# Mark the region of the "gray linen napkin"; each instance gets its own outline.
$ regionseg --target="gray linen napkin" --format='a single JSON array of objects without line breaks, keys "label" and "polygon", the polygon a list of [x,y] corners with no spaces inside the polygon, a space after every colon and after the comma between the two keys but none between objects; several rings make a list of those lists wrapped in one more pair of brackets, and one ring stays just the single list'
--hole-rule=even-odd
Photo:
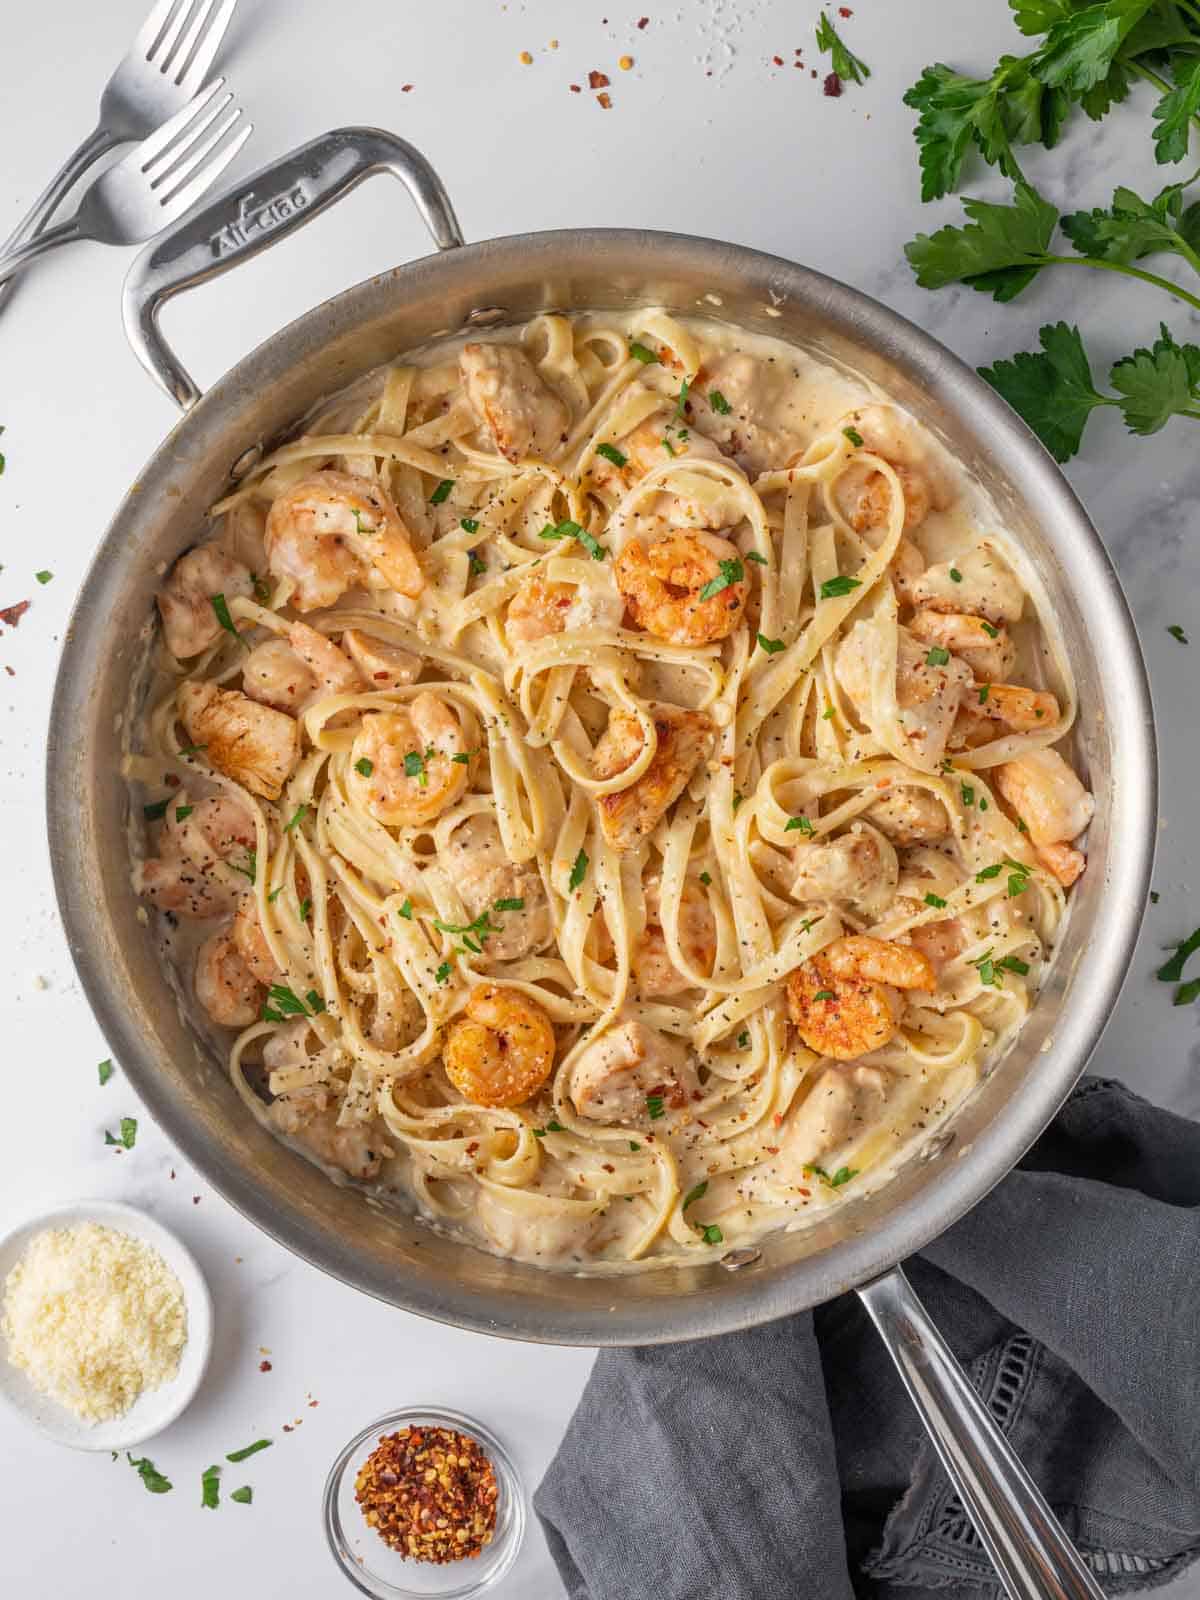
[{"label": "gray linen napkin", "polygon": [[[858,1299],[847,1295],[817,1310],[744,1333],[671,1347],[602,1351],[566,1437],[534,1500],[570,1600],[914,1600],[920,1596],[1001,1600],[1001,1590]],[[1165,1583],[1200,1556],[1200,1125],[1157,1109],[1114,1082],[1087,1078],[1025,1162],[962,1221],[906,1265],[915,1286],[998,1421],[1110,1595]]]}]

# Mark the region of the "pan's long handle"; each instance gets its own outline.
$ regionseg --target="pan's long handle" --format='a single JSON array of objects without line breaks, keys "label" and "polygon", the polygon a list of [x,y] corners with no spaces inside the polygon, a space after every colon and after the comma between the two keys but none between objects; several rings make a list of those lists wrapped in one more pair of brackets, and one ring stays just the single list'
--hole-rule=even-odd
[{"label": "pan's long handle", "polygon": [[1035,1484],[1024,1469],[925,1310],[899,1266],[858,1291],[895,1364],[967,1512],[1012,1600],[1104,1600],[1103,1594]]},{"label": "pan's long handle", "polygon": [[151,243],[137,256],[126,278],[123,294],[123,317],[127,335],[140,362],[185,412],[199,400],[200,391],[159,331],[159,313],[168,298],[231,269],[275,243],[342,198],[367,177],[385,170],[405,184],[439,249],[449,249],[464,243],[451,203],[434,169],[412,145],[381,129],[345,128],[328,132],[264,168]]}]

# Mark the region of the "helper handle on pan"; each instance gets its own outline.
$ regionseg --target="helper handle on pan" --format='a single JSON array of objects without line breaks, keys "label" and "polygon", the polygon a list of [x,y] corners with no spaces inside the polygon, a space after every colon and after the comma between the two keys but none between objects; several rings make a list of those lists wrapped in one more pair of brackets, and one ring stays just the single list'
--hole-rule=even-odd
[{"label": "helper handle on pan", "polygon": [[926,1312],[900,1266],[857,1290],[897,1367],[938,1454],[1011,1600],[1104,1600],[1103,1593]]},{"label": "helper handle on pan", "polygon": [[202,394],[160,333],[158,321],[162,305],[173,296],[229,270],[272,245],[333,204],[374,173],[388,171],[403,181],[440,250],[462,245],[463,238],[449,198],[432,167],[412,145],[382,129],[350,127],[330,131],[255,173],[148,245],[134,261],[123,288],[123,315],[126,333],[140,362],[184,412],[190,409]]}]

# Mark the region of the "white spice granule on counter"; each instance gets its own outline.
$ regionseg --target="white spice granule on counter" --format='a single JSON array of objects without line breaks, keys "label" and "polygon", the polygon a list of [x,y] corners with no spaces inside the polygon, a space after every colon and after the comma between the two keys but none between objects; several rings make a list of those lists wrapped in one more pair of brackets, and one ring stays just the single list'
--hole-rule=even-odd
[{"label": "white spice granule on counter", "polygon": [[27,1376],[36,1389],[90,1423],[122,1416],[143,1391],[156,1388],[175,1377],[187,1334],[185,1298],[177,1277],[159,1253],[143,1241],[111,1228],[88,1222],[75,1228],[48,1230],[36,1236],[6,1278],[0,1330],[7,1341],[7,1358]]}]

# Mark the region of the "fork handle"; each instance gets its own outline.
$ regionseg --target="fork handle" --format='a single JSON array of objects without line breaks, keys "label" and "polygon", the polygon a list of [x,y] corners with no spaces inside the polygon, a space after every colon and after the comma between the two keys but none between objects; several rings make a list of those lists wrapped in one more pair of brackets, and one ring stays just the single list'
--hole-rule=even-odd
[{"label": "fork handle", "polygon": [[187,411],[201,398],[201,392],[163,337],[158,322],[161,307],[173,296],[227,271],[264,250],[328,208],[373,174],[388,171],[403,182],[440,251],[462,245],[463,238],[449,198],[432,166],[411,144],[383,130],[365,126],[332,130],[302,146],[248,178],[147,245],[131,265],[123,290],[123,312],[126,334],[140,362],[182,410]]},{"label": "fork handle", "polygon": [[0,282],[0,306],[8,294],[8,272],[12,269],[7,257],[17,247],[43,231],[48,220],[66,195],[83,174],[107,152],[119,146],[123,141],[110,130],[99,125],[75,150],[27,212],[18,226],[0,248],[0,270],[4,275],[4,281]]},{"label": "fork handle", "polygon": [[13,272],[28,265],[34,259],[63,244],[78,240],[84,236],[77,217],[73,217],[55,226],[44,229],[15,248],[0,256],[0,276],[7,280]]}]

